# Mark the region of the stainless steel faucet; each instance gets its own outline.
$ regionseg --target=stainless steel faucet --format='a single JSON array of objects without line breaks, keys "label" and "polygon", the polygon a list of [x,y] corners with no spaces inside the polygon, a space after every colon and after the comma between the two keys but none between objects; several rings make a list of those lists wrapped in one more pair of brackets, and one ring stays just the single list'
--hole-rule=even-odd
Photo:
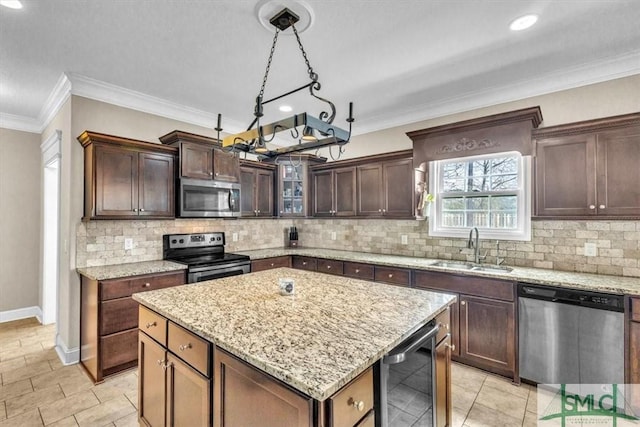
[{"label": "stainless steel faucet", "polygon": [[[480,256],[479,251],[479,232],[477,228],[478,227],[474,227],[470,230],[467,248],[474,248],[474,263],[479,264],[481,260],[486,258],[486,253],[484,256]],[[475,230],[475,241],[473,238],[473,234]]]},{"label": "stainless steel faucet", "polygon": [[500,245],[499,240],[496,240],[496,266],[500,266],[505,260],[505,258],[500,258]]}]

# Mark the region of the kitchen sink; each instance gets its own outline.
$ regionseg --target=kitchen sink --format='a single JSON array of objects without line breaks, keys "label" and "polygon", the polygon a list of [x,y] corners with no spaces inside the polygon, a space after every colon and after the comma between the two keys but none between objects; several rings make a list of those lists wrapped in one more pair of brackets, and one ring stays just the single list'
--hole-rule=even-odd
[{"label": "kitchen sink", "polygon": [[462,262],[448,261],[437,261],[433,263],[432,262],[431,266],[440,267],[450,268],[455,269],[459,269],[470,270],[474,268],[473,264],[466,263]]},{"label": "kitchen sink", "polygon": [[494,266],[484,265],[482,266],[475,266],[470,270],[475,271],[480,271],[494,273],[508,273],[514,270],[510,267]]}]

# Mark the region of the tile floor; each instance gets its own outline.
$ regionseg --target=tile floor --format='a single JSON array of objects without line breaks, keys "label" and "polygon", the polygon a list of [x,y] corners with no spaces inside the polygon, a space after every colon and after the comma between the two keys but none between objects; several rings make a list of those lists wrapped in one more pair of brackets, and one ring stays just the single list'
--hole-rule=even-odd
[{"label": "tile floor", "polygon": [[[11,426],[27,427],[32,426],[137,426],[137,372],[133,370],[110,378],[98,385],[93,385],[79,365],[63,366],[53,348],[55,325],[41,326],[35,318],[0,324],[0,427]],[[506,426],[536,426],[536,389],[527,385],[514,386],[507,380],[454,362],[452,370],[453,427]]]}]

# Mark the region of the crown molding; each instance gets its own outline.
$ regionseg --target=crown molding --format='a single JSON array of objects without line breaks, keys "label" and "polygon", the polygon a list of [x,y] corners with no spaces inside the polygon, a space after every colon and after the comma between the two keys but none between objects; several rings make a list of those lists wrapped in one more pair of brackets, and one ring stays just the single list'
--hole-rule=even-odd
[{"label": "crown molding", "polygon": [[0,113],[0,128],[8,129],[32,133],[42,133],[42,127],[40,121],[34,118],[4,113]]}]

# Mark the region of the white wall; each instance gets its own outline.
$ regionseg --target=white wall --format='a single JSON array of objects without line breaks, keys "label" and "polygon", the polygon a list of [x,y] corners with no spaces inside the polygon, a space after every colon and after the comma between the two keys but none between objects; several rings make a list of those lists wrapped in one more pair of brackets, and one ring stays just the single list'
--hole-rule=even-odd
[{"label": "white wall", "polygon": [[34,308],[39,306],[40,230],[40,198],[41,172],[40,135],[31,133],[4,129],[0,129],[0,312],[0,321],[35,315]]}]

